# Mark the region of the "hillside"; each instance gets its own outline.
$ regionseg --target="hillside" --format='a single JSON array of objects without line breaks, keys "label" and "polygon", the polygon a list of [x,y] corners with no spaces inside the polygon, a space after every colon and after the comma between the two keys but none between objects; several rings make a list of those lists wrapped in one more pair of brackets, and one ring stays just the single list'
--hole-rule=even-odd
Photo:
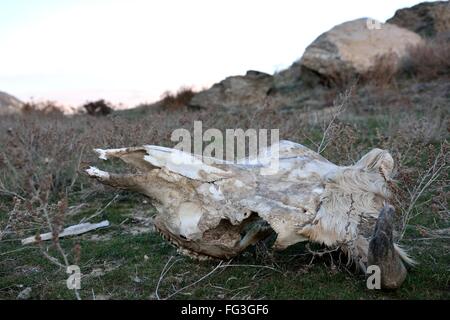
[{"label": "hillside", "polygon": [[23,105],[23,102],[22,102],[16,98],[4,92],[0,92],[0,114],[18,112]]}]

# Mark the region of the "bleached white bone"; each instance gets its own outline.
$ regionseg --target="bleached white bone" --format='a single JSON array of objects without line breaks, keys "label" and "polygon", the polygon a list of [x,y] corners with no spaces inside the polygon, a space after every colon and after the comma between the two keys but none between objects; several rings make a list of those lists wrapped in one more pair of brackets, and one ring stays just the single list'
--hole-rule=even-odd
[{"label": "bleached white bone", "polygon": [[[59,238],[73,235],[77,235],[85,233],[99,228],[108,227],[110,224],[108,220],[103,221],[98,223],[91,224],[93,223],[84,223],[71,226],[66,228],[59,234]],[[21,241],[22,245],[32,244],[38,241],[35,235],[24,239]],[[53,236],[51,232],[40,234],[40,241],[44,241],[52,239]]]}]

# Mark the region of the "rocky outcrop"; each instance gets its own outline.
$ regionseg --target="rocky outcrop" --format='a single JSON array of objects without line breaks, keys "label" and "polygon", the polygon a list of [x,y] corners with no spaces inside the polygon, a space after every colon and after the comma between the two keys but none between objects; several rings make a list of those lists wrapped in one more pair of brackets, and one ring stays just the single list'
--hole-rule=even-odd
[{"label": "rocky outcrop", "polygon": [[10,113],[14,113],[19,112],[23,105],[23,102],[22,102],[16,98],[4,92],[0,92],[0,114]]},{"label": "rocky outcrop", "polygon": [[257,71],[248,71],[245,76],[235,76],[229,77],[222,81],[213,85],[210,89],[197,93],[190,101],[189,106],[195,108],[214,108],[221,107],[228,108],[239,107],[239,108],[263,106],[269,90],[272,86],[273,82],[273,76]]},{"label": "rocky outcrop", "polygon": [[336,26],[321,35],[307,47],[302,57],[289,68],[272,76],[258,71],[248,71],[246,75],[229,77],[208,89],[198,93],[190,100],[189,106],[195,108],[251,108],[268,107],[284,111],[293,111],[315,109],[320,109],[325,107],[317,98],[328,85],[345,83],[359,75],[363,75],[376,66],[379,57],[389,55],[394,66],[407,52],[408,48],[424,44],[424,39],[417,33],[390,23],[382,23],[369,18],[363,18],[346,22]]},{"label": "rocky outcrop", "polygon": [[[347,78],[348,75],[361,74],[367,71],[376,63],[377,57],[390,54],[400,57],[404,55],[408,47],[418,45],[423,42],[422,38],[417,34],[409,30],[387,23],[384,24],[368,18],[363,18],[343,23],[336,26],[318,37],[312,44],[307,47],[304,54],[298,63],[293,66],[307,77],[311,74],[315,74],[330,82],[337,82],[343,78]],[[303,77],[302,74],[297,77]]]},{"label": "rocky outcrop", "polygon": [[214,85],[209,89],[200,92],[194,95],[189,104],[190,108],[223,108],[229,110],[244,108],[253,109],[276,109],[282,112],[291,112],[323,109],[324,105],[319,102],[319,97],[322,96],[324,88],[320,86],[311,87],[303,85],[302,81],[295,81],[286,78],[285,84],[279,79],[284,75],[277,75],[273,76],[257,71],[248,71],[245,76],[232,76]]},{"label": "rocky outcrop", "polygon": [[401,9],[396,11],[395,15],[386,22],[408,29],[417,33],[424,37],[434,37],[440,33],[450,33],[450,1],[437,1],[435,2],[426,2],[418,4],[410,8]]}]

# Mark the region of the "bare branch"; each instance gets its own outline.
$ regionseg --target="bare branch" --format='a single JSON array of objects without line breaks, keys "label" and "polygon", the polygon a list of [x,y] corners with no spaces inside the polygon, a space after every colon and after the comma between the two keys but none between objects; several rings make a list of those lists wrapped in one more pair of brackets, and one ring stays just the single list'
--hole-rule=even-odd
[{"label": "bare branch", "polygon": [[[334,107],[331,119],[325,129],[323,133],[321,141],[318,145],[317,151],[320,155],[326,148],[331,141],[329,135],[334,123],[341,114],[346,110],[348,101],[353,91],[354,85],[353,85],[342,94],[334,102]],[[340,103],[336,102],[340,99]]]}]

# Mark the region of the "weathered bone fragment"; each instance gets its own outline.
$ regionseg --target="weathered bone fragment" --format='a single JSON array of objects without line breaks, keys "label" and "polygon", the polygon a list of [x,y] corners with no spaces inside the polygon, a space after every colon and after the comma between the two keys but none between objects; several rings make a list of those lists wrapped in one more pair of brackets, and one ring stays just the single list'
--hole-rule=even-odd
[{"label": "weathered bone fragment", "polygon": [[[148,145],[142,147],[104,150],[96,149],[101,159],[118,158],[136,168],[138,172],[133,174],[116,174],[102,171],[94,167],[88,168],[87,173],[102,183],[118,188],[133,190],[149,196],[158,212],[154,220],[155,227],[161,234],[179,248],[182,253],[201,259],[210,258],[228,259],[237,255],[248,247],[272,233],[276,234],[275,249],[281,250],[301,241],[311,241],[334,247],[338,246],[364,270],[369,262],[381,263],[383,272],[393,273],[383,277],[385,287],[398,287],[403,280],[405,272],[402,260],[408,260],[406,256],[392,241],[392,225],[387,226],[382,218],[374,231],[380,211],[384,206],[389,194],[385,179],[391,176],[394,164],[392,157],[388,152],[380,149],[373,149],[352,166],[338,166],[330,162],[317,153],[299,144],[282,140],[277,146],[279,155],[279,170],[273,175],[261,175],[261,164],[243,161],[235,163],[219,160],[205,163],[200,156],[185,153],[178,150]],[[272,147],[260,153],[272,156]],[[387,213],[382,213],[381,217],[386,217]],[[368,247],[374,233],[374,239]]]},{"label": "weathered bone fragment", "polygon": [[[58,238],[69,236],[82,234],[99,228],[108,227],[109,225],[109,220],[105,220],[98,223],[83,223],[75,225],[70,226],[66,228],[60,233],[59,232]],[[53,234],[49,231],[48,233],[40,234],[38,240],[35,235],[21,240],[22,245],[31,244],[40,241],[44,241],[49,240],[53,238]]]}]

